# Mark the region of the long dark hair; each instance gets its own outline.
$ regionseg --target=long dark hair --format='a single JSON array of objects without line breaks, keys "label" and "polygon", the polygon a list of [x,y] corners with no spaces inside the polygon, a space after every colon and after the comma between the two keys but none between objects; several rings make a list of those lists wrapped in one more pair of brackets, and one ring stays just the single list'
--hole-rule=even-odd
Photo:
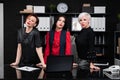
[{"label": "long dark hair", "polygon": [[57,15],[59,16],[55,17],[53,27],[52,25],[52,30],[55,30],[56,28],[56,24],[60,17],[64,17],[65,19],[65,25],[64,25],[62,30],[67,30],[67,18],[63,15]]}]

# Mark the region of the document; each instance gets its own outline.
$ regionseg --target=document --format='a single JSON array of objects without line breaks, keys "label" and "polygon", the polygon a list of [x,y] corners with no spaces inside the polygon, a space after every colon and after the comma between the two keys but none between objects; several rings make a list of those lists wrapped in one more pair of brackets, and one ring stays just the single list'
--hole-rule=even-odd
[{"label": "document", "polygon": [[95,66],[108,66],[109,65],[108,61],[107,63],[94,63]]},{"label": "document", "polygon": [[78,21],[78,18],[74,17],[72,17],[72,31],[80,31],[82,28]]},{"label": "document", "polygon": [[50,20],[52,19],[49,17],[39,17],[39,20],[40,22],[37,27],[39,31],[50,31],[51,24]]},{"label": "document", "polygon": [[27,66],[23,66],[23,67],[16,68],[16,69],[24,71],[28,71],[28,72],[36,70],[39,70],[39,68],[31,67]]}]

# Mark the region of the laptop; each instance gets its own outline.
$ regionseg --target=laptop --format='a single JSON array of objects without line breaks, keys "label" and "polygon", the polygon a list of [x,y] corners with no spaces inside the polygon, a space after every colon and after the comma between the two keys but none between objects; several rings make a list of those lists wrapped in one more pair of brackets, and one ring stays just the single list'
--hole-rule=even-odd
[{"label": "laptop", "polygon": [[72,69],[73,60],[73,56],[71,55],[69,56],[49,56],[47,60],[47,63],[46,66],[47,64],[46,71],[48,73],[54,72],[52,73],[57,72],[70,72]]}]

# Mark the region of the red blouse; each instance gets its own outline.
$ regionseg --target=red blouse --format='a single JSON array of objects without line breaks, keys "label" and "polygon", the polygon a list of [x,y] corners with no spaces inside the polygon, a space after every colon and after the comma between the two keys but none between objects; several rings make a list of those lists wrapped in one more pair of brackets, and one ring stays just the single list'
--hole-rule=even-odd
[{"label": "red blouse", "polygon": [[[60,51],[59,53],[60,49],[60,37],[61,31],[55,31],[54,34],[54,39],[52,47],[52,53],[51,51],[52,55],[57,55],[55,56],[59,55]],[[66,44],[65,55],[71,55],[71,44],[70,33],[68,30],[66,33]],[[50,52],[49,39],[49,31],[46,36],[46,46],[44,54],[44,60],[46,64],[47,59],[47,55],[48,57]]]}]

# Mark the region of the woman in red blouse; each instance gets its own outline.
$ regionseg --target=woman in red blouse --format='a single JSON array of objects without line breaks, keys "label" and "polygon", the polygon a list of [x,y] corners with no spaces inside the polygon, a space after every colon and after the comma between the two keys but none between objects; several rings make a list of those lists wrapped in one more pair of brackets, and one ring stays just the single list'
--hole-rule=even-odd
[{"label": "woman in red blouse", "polygon": [[64,55],[71,55],[71,44],[70,33],[71,32],[67,31],[66,23],[66,19],[65,16],[61,15],[62,16],[58,16],[55,21],[53,25],[52,30],[47,33],[46,36],[46,46],[44,54],[44,60],[46,64],[47,58],[50,54],[51,55],[55,56]]}]

